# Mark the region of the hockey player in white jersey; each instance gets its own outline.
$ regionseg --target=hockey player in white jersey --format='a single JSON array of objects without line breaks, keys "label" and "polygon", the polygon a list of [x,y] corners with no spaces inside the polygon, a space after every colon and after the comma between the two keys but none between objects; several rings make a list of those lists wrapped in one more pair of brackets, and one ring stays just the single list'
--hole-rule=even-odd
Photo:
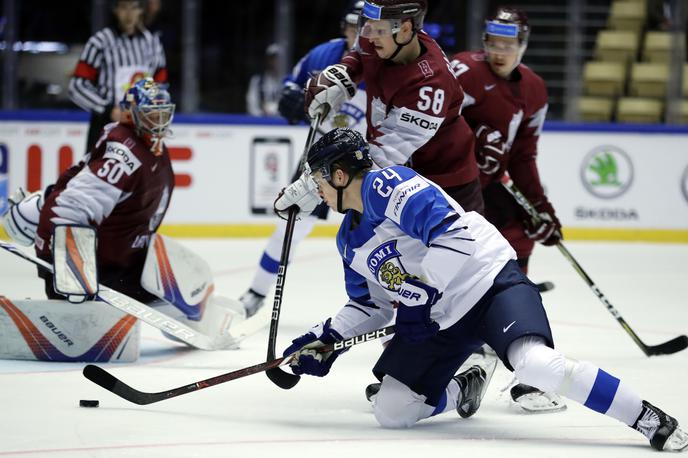
[{"label": "hockey player in white jersey", "polygon": [[623,422],[645,435],[656,450],[687,450],[688,435],[680,429],[676,420],[637,395],[627,384],[589,362],[572,360],[555,350],[550,327],[537,287],[520,271],[515,253],[505,238],[479,214],[465,211],[435,184],[402,165],[372,171],[368,145],[358,133],[340,128],[322,137],[309,151],[307,173],[302,179],[311,181],[310,195],[295,196],[287,191],[276,203],[277,211],[287,211],[298,198],[300,210],[306,212],[322,198],[330,207],[345,214],[336,242],[344,265],[346,288],[349,300],[339,312],[292,342],[283,354],[295,354],[290,366],[294,373],[325,376],[342,351],[319,354],[314,347],[375,330],[394,318],[396,333],[372,370],[383,384],[373,403],[375,417],[384,428],[410,427],[421,420],[456,408],[464,418],[479,408],[485,374],[478,366],[460,375],[454,374],[470,353],[487,342],[509,370],[514,371],[519,380],[545,391],[552,391]]}]

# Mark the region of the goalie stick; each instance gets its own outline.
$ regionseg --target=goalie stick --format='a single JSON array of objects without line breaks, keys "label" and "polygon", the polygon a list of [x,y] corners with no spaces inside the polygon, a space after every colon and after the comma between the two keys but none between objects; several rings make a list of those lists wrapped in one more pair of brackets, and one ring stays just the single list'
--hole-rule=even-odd
[{"label": "goalie stick", "polygon": [[[623,318],[568,250],[560,240],[556,245],[559,250],[577,272],[584,280],[607,309],[645,354],[647,356],[674,354],[688,347],[688,336],[682,335],[661,344],[649,346],[644,343]],[[540,217],[537,211],[531,203],[514,184],[510,177],[505,175],[502,181],[504,187],[535,222],[540,222]]]},{"label": "goalie stick", "polygon": [[[298,210],[297,206],[293,206],[289,209],[288,216],[277,275],[269,334],[267,356],[268,361],[275,360],[276,352],[275,350],[280,313],[287,268],[295,223]],[[281,388],[286,389],[291,389],[299,382],[300,376],[283,371],[277,366],[266,368],[266,375],[271,381]],[[304,150],[299,166],[299,170],[303,170],[307,155],[319,126],[321,118],[320,114],[317,114],[312,121],[308,134]]]},{"label": "goalie stick", "polygon": [[[99,366],[89,364],[84,367],[83,374],[87,379],[118,396],[130,402],[140,405],[145,405],[161,401],[196,391],[264,371],[275,369],[290,362],[293,355],[289,355],[255,365],[223,374],[183,386],[159,392],[143,392],[129,386]],[[348,348],[366,342],[390,335],[394,333],[394,327],[391,326],[320,347],[316,350],[323,352]]]},{"label": "goalie stick", "polygon": [[[139,301],[99,283],[99,290],[97,298],[121,311],[133,316],[150,325],[175,337],[194,347],[204,350],[216,350],[225,349],[236,344],[239,340],[229,336],[220,336],[213,338],[201,333]],[[53,274],[53,266],[41,259],[24,252],[12,244],[0,240],[0,247],[9,252],[34,264],[40,268]]]}]

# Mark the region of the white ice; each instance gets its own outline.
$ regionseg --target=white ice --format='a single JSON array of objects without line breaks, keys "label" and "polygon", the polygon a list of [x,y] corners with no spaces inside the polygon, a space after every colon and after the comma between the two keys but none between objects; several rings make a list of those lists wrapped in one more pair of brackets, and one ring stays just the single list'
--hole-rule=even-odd
[{"label": "white ice", "polygon": [[[380,429],[364,396],[364,387],[373,381],[371,369],[381,348],[376,341],[355,347],[336,362],[329,376],[323,379],[304,377],[294,389],[285,392],[272,384],[262,373],[147,406],[133,405],[93,384],[81,376],[82,364],[0,361],[0,456],[149,457],[376,457],[556,457],[561,456],[612,457],[646,456],[652,452],[645,438],[624,425],[569,401],[567,412],[544,415],[524,415],[512,410],[500,390],[512,377],[503,367],[498,368],[480,411],[466,421],[453,412],[425,420],[408,430]],[[672,356],[646,357],[556,249],[538,247],[532,260],[531,279],[552,281],[557,288],[543,295],[558,349],[570,357],[592,361],[630,385],[643,397],[688,425],[688,350]],[[648,344],[656,344],[688,332],[688,245],[566,242],[569,249],[633,329]],[[265,361],[267,330],[247,339],[240,350],[217,352],[193,351],[166,340],[158,331],[143,324],[142,358],[137,364],[112,364],[105,367],[134,388],[146,391],[162,391]],[[341,265],[332,239],[307,239],[299,248],[288,273],[280,321],[278,350],[315,323],[335,313],[344,301]],[[206,258],[215,272],[218,293],[237,298],[246,288],[263,247],[264,240],[185,240],[186,244]],[[11,298],[41,297],[42,285],[35,277],[33,266],[7,253],[0,252],[0,293]],[[99,399],[99,409],[78,408],[78,399]]]}]

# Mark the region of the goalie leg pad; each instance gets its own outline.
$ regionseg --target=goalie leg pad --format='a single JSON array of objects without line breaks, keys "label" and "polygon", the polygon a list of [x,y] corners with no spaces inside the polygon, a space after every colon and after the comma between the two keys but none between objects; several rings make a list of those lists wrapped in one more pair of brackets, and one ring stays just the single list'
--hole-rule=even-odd
[{"label": "goalie leg pad", "polygon": [[68,362],[134,362],[139,358],[140,326],[137,319],[101,302],[86,302],[76,305],[62,300],[12,300],[0,295],[0,359],[30,360]]},{"label": "goalie leg pad", "polygon": [[96,231],[93,227],[61,225],[54,228],[53,243],[54,288],[56,292],[67,297],[70,302],[81,302],[96,295],[98,291],[98,279],[96,263]]}]

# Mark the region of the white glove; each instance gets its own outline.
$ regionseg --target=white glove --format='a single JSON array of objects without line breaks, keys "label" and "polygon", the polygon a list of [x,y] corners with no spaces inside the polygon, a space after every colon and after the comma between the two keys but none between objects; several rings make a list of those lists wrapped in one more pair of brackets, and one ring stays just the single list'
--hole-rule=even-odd
[{"label": "white glove", "polygon": [[356,94],[356,86],[346,71],[346,67],[340,64],[327,66],[322,72],[314,75],[306,82],[305,98],[305,102],[310,118],[314,118],[319,113],[324,118],[330,111],[337,112],[343,103],[351,99]]},{"label": "white glove", "polygon": [[299,210],[297,216],[304,216],[310,214],[322,200],[319,195],[317,186],[312,178],[307,172],[303,172],[298,179],[283,190],[274,203],[274,211],[281,217],[285,219],[288,217],[288,211],[291,206],[296,205]]},{"label": "white glove", "polygon": [[9,208],[3,219],[3,226],[12,241],[20,245],[27,246],[33,245],[43,203],[43,198],[42,191],[38,191],[28,194],[20,187],[8,198]]}]

